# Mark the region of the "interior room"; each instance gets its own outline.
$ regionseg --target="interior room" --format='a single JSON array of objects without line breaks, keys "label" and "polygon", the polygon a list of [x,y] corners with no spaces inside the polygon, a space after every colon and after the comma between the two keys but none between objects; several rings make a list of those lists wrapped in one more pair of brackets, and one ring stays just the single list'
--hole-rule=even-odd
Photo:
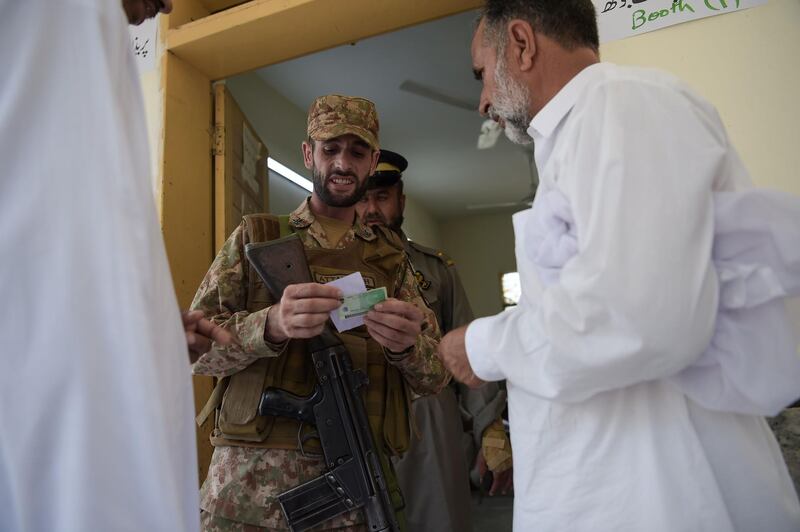
[{"label": "interior room", "polygon": [[[455,261],[476,317],[492,315],[504,309],[502,275],[516,271],[511,215],[530,206],[538,180],[531,149],[513,145],[502,135],[489,147],[477,147],[484,119],[476,111],[481,84],[473,78],[469,49],[479,2],[394,2],[383,9],[366,8],[363,2],[343,2],[346,14],[334,13],[317,0],[318,13],[300,1],[283,8],[262,0],[228,7],[195,0],[160,23],[160,67],[142,74],[154,160],[155,183],[165,238],[181,304],[186,305],[229,228],[220,218],[220,181],[206,147],[214,118],[214,97],[224,90],[235,102],[273,160],[308,180],[299,145],[305,139],[306,111],[314,97],[329,93],[360,95],[375,101],[380,117],[382,146],[405,155],[406,233],[412,240],[444,252]],[[681,78],[715,105],[756,185],[800,194],[795,172],[800,163],[793,132],[800,118],[795,99],[800,81],[800,69],[794,68],[800,36],[796,30],[800,7],[794,0],[774,0],[758,7],[668,27],[637,36],[603,43],[600,50],[603,61],[663,69]],[[288,213],[310,192],[270,168],[266,199],[270,213]],[[308,16],[316,39],[307,44],[275,28]],[[496,531],[510,525],[510,502],[499,501],[500,511],[487,521]],[[198,434],[202,478],[208,458],[207,428]],[[356,27],[341,20],[365,8],[370,25]],[[210,385],[197,378],[198,406],[210,392]],[[260,31],[276,31],[282,36],[279,47]],[[260,46],[274,46],[268,54],[253,50]],[[753,101],[770,101],[770,106],[753,106]]]},{"label": "interior room", "polygon": [[184,532],[345,531],[393,532],[672,531],[676,530],[797,532],[800,528],[800,160],[796,130],[800,119],[800,0],[72,0],[61,2],[0,0],[0,288],[7,309],[0,321],[0,532],[149,531]]}]

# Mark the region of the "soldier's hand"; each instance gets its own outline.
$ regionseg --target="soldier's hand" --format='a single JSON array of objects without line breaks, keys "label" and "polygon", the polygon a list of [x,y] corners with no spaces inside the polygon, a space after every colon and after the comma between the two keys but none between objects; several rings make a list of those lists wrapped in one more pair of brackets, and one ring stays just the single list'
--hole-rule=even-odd
[{"label": "soldier's hand", "polygon": [[196,310],[194,311],[182,311],[182,318],[189,355],[190,363],[196,362],[199,357],[209,351],[212,346],[212,342],[216,342],[221,345],[229,345],[233,340],[231,333],[205,318],[202,311]]},{"label": "soldier's hand", "polygon": [[456,380],[472,388],[476,388],[482,386],[485,382],[476,376],[468,359],[465,344],[465,336],[467,327],[464,326],[453,330],[446,334],[442,339],[439,345],[437,353],[443,364],[452,374]]},{"label": "soldier's hand", "polygon": [[279,303],[271,307],[268,314],[265,336],[272,342],[279,343],[291,338],[309,338],[319,335],[322,331],[331,311],[341,306],[342,291],[336,287],[313,283],[302,283],[287,286]]},{"label": "soldier's hand", "polygon": [[415,345],[422,328],[424,316],[421,310],[411,303],[393,298],[389,298],[373,307],[364,317],[364,322],[371,337],[388,350],[395,352],[402,352]]}]

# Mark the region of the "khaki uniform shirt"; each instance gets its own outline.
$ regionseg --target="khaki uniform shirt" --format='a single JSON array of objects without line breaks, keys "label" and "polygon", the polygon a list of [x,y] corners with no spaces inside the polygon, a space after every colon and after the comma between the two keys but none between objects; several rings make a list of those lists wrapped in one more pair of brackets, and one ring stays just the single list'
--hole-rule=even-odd
[{"label": "khaki uniform shirt", "polygon": [[[323,473],[323,463],[315,458],[305,458],[298,451],[232,446],[220,446],[215,448],[208,476],[201,489],[201,509],[231,520],[276,530],[288,530],[276,498],[282,492]],[[252,313],[246,312],[247,284],[244,277],[247,264],[242,245],[242,225],[234,232],[220,251],[196,294],[192,308],[202,310],[215,322],[234,333],[240,346],[218,346],[199,358],[193,367],[194,373],[222,377],[236,373],[261,357],[280,356],[288,343],[272,344],[263,339],[268,308]],[[412,389],[419,394],[436,393],[446,385],[450,377],[436,355],[440,332],[435,318],[422,299],[411,269],[407,266],[401,275],[393,297],[416,304],[424,313],[423,330],[410,353],[399,356],[385,350],[387,362],[397,367]],[[357,221],[334,247],[329,241],[322,226],[310,210],[308,201],[304,201],[290,216],[289,224],[301,238],[306,248],[345,248],[358,237],[370,243],[379,237],[369,228]],[[359,511],[341,515],[325,524],[333,528],[348,526],[364,521]]]},{"label": "khaki uniform shirt", "polygon": [[[405,249],[411,263],[418,284],[427,303],[435,313],[442,335],[471,322],[474,318],[466,293],[453,260],[441,251],[426,247],[409,240],[403,235],[406,244]],[[472,389],[453,380],[450,384],[456,388],[464,424],[473,437],[474,448],[467,458],[473,461],[481,444],[481,438],[484,430],[502,414],[506,403],[506,395],[495,382],[490,382],[478,389]]]},{"label": "khaki uniform shirt", "polygon": [[[489,383],[475,390],[454,381],[451,386],[434,396],[422,397],[413,402],[414,418],[420,434],[412,436],[410,449],[395,465],[400,485],[406,500],[406,517],[409,529],[416,532],[467,531],[472,529],[470,509],[471,499],[468,473],[475,459],[485,429],[499,417],[505,406],[505,394],[496,383]],[[422,246],[403,237],[405,241],[405,249],[424,297],[435,313],[443,334],[470,322],[474,317],[454,262],[440,251]]]}]

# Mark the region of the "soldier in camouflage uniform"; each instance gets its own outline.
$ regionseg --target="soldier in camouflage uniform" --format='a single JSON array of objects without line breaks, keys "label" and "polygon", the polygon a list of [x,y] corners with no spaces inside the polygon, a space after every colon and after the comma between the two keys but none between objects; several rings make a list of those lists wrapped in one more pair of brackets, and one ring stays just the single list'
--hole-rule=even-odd
[{"label": "soldier in camouflage uniform", "polygon": [[[243,256],[244,243],[269,239],[258,232],[259,220],[248,216],[224,244],[197,292],[192,306],[235,335],[238,345],[218,346],[199,358],[192,368],[196,374],[211,375],[222,379],[209,404],[218,408],[212,442],[215,448],[208,476],[201,489],[201,518],[204,531],[257,530],[288,530],[275,496],[323,473],[323,461],[313,456],[305,456],[298,450],[297,435],[301,427],[292,419],[259,417],[243,397],[258,397],[263,386],[277,386],[303,396],[311,391],[316,380],[303,339],[319,335],[330,311],[340,306],[341,291],[321,283],[360,270],[368,287],[385,285],[391,297],[365,315],[365,326],[339,335],[350,351],[355,366],[364,369],[371,378],[364,397],[367,413],[377,443],[389,454],[402,454],[409,442],[408,393],[437,393],[450,379],[435,354],[440,334],[434,315],[423,301],[399,240],[389,231],[369,228],[356,220],[354,204],[359,200],[378,159],[378,119],[372,101],[330,94],[314,101],[308,115],[308,140],[302,144],[305,165],[314,175],[314,193],[289,216],[287,228],[302,238],[313,278],[318,282],[288,286],[279,302],[273,301]],[[342,514],[316,529],[362,530],[364,521],[361,510]],[[311,443],[304,450],[320,450]]]},{"label": "soldier in camouflage uniform", "polygon": [[[505,394],[496,383],[489,383],[475,390],[454,381],[438,394],[415,398],[412,404],[415,420],[420,429],[419,437],[412,437],[411,449],[395,465],[400,485],[406,498],[406,516],[410,529],[416,532],[471,531],[469,465],[476,462],[481,475],[488,468],[494,474],[490,493],[505,492],[511,487],[512,473],[511,447],[500,416],[506,405]],[[356,207],[360,219],[370,226],[388,227],[400,235],[424,298],[436,315],[442,334],[472,321],[474,317],[454,262],[442,252],[421,245],[408,239],[402,229],[405,200],[402,175],[408,164],[405,158],[395,152],[381,150],[378,167],[369,181],[367,191]]]}]

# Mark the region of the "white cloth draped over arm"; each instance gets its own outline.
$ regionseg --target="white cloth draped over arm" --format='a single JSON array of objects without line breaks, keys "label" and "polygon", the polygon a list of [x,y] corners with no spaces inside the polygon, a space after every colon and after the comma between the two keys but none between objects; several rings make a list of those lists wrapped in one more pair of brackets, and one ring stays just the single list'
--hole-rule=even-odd
[{"label": "white cloth draped over arm", "polygon": [[540,282],[530,264],[537,250],[527,236],[535,233],[537,203],[515,219],[518,264],[524,296],[519,308],[471,323],[467,332],[467,354],[477,375],[486,380],[506,379],[534,396],[565,402],[582,401],[598,393],[673,375],[696,360],[707,346],[712,335],[717,306],[718,284],[711,260],[713,232],[712,186],[726,151],[726,139],[713,127],[712,118],[695,111],[678,92],[655,85],[617,81],[600,85],[566,118],[547,164],[559,165],[558,169],[539,168],[545,180],[552,172],[562,177],[556,184],[543,181],[540,194],[554,186],[562,191],[572,206],[578,238],[578,253],[565,264],[558,281],[542,288],[541,295],[529,295]]},{"label": "white cloth draped over arm", "polygon": [[774,416],[800,396],[800,357],[797,350],[798,340],[786,307],[787,301],[800,295],[800,198],[776,191],[756,189],[741,191],[719,192],[714,195],[715,219],[715,238],[713,258],[720,282],[720,301],[714,336],[708,348],[696,362],[673,377],[672,381],[688,396],[705,408],[744,414]]}]

